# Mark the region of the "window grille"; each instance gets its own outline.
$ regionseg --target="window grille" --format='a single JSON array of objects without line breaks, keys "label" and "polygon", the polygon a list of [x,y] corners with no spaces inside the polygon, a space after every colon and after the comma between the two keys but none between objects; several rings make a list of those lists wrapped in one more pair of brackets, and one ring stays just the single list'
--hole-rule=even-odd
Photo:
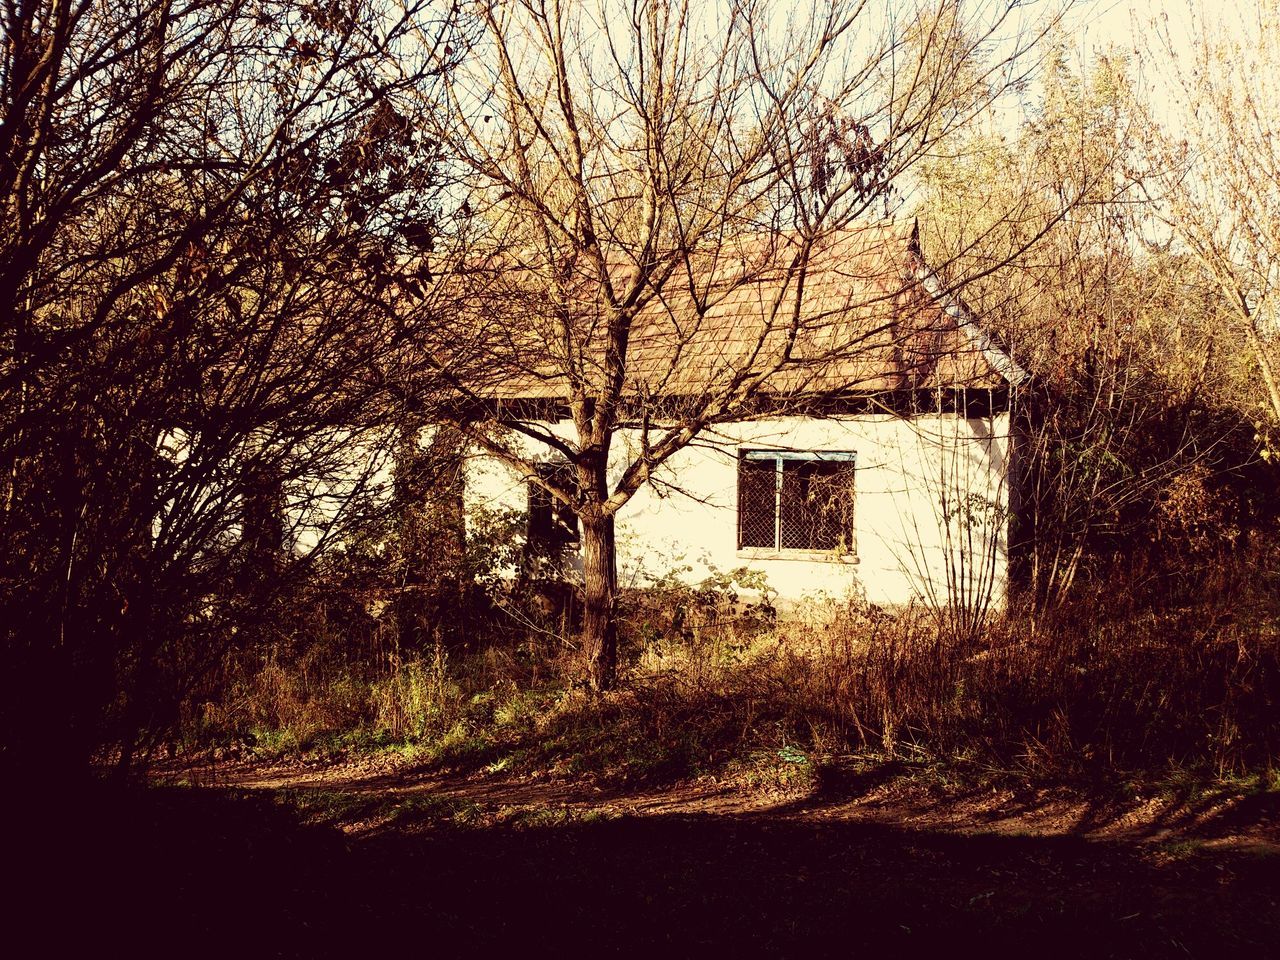
[{"label": "window grille", "polygon": [[776,464],[774,460],[748,459],[744,457],[739,460],[739,548],[776,548],[777,524],[777,491]]},{"label": "window grille", "polygon": [[832,451],[808,452],[750,450],[741,452],[738,467],[738,540],[740,549],[802,550],[852,552],[855,456],[852,452]]}]

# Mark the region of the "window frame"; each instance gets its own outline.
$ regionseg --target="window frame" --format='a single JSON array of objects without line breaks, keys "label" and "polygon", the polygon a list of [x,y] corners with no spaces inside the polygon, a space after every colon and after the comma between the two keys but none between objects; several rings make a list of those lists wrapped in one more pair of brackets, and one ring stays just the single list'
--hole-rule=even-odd
[{"label": "window frame", "polygon": [[[815,560],[829,562],[857,563],[856,489],[857,455],[854,450],[809,450],[754,448],[738,448],[736,466],[735,536],[738,556],[745,559],[776,559]],[[854,499],[848,532],[849,543],[846,550],[782,547],[783,496],[783,478],[784,462],[849,462]],[[769,461],[774,463],[774,498],[773,509],[774,531],[772,546],[743,546],[743,465],[747,462],[763,463]]]}]

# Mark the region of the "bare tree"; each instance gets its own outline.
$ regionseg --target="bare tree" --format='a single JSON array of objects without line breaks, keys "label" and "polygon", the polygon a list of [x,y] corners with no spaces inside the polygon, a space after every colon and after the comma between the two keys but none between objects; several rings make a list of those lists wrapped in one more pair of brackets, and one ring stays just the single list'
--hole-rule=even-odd
[{"label": "bare tree", "polygon": [[[1190,480],[1238,468],[1242,434],[1234,367],[1244,344],[1238,329],[1221,330],[1219,310],[1202,297],[1204,286],[1185,254],[1156,242],[1163,210],[1143,195],[1164,170],[1142,154],[1149,121],[1135,93],[1135,66],[1114,50],[1074,64],[1066,48],[1056,45],[1038,81],[1039,99],[1014,137],[971,135],[925,166],[921,229],[926,251],[970,277],[998,264],[992,274],[968,284],[966,296],[1033,374],[1014,405],[1020,468],[1014,541],[1016,576],[1039,609],[1051,608],[1072,597],[1075,586],[1094,572],[1118,573],[1148,561],[1165,507]],[[1231,524],[1222,524],[1223,545],[1229,542]],[[1158,552],[1174,555],[1167,540]]]},{"label": "bare tree", "polygon": [[[889,247],[884,235],[852,229],[894,207],[894,185],[941,140],[980,115],[1029,68],[1028,53],[1054,20],[1046,11],[1036,30],[1018,31],[1016,3],[880,5],[842,0],[780,5],[754,0],[699,7],[680,0],[639,0],[582,5],[550,0],[514,0],[479,5],[484,30],[448,81],[450,109],[435,129],[456,176],[457,214],[469,223],[473,269],[462,281],[473,305],[467,334],[485,341],[494,357],[491,383],[454,375],[454,386],[473,400],[460,422],[474,443],[571,507],[580,520],[585,571],[583,644],[593,687],[609,688],[616,673],[614,516],[665,461],[716,422],[747,418],[831,393],[879,387],[855,362],[911,338],[898,324],[907,287],[898,282],[868,298],[865,284],[814,265],[843,243],[845,268]],[[609,472],[616,433],[625,426],[638,430],[639,444],[616,475]],[[538,470],[536,447],[561,455],[572,468],[561,475]],[[559,407],[571,430],[552,429]]]},{"label": "bare tree", "polygon": [[0,459],[2,466],[0,589],[4,607],[3,720],[5,762],[22,764],[40,756],[78,760],[105,743],[129,749],[164,709],[163,686],[175,695],[250,624],[270,619],[269,595],[288,575],[337,541],[348,520],[371,507],[387,431],[410,403],[430,403],[430,387],[417,378],[430,309],[421,276],[404,269],[431,242],[433,142],[420,135],[422,111],[449,57],[430,43],[450,22],[429,3],[161,0],[124,2],[36,0],[0,6]]},{"label": "bare tree", "polygon": [[1150,186],[1165,224],[1218,288],[1256,362],[1272,418],[1280,422],[1280,389],[1275,371],[1275,341],[1280,332],[1280,143],[1276,134],[1280,118],[1280,94],[1267,79],[1280,70],[1280,6],[1273,0],[1260,0],[1228,14],[1189,4],[1182,24],[1187,36],[1181,37],[1167,16],[1151,24],[1151,44],[1146,56],[1153,83],[1162,94],[1151,98],[1147,141],[1164,174]]}]

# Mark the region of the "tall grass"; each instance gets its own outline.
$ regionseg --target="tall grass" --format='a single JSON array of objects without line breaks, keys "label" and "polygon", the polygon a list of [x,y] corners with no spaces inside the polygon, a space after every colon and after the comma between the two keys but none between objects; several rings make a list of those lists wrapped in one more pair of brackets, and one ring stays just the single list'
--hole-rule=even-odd
[{"label": "tall grass", "polygon": [[1197,764],[1222,774],[1275,764],[1280,749],[1280,633],[1274,611],[1245,616],[1224,613],[1211,603],[1181,610],[1106,617],[1095,603],[1078,601],[1047,619],[1014,614],[1001,619],[978,637],[966,640],[932,629],[927,618],[909,613],[889,622],[847,623],[825,631],[807,631],[812,654],[791,656],[785,665],[796,710],[820,708],[830,738],[857,747],[971,757],[1037,774],[1077,775],[1095,771]]},{"label": "tall grass", "polygon": [[632,598],[624,632],[624,683],[611,695],[592,698],[574,686],[573,651],[553,637],[507,638],[467,652],[436,647],[407,660],[388,655],[371,664],[351,661],[323,643],[288,661],[278,659],[241,673],[218,704],[205,704],[202,733],[228,737],[251,732],[282,749],[344,739],[424,743],[449,762],[512,770],[524,765],[627,779],[676,777],[724,769],[755,754],[791,750],[832,754],[867,751],[896,756],[965,759],[1030,776],[1089,776],[1109,772],[1194,767],[1217,776],[1276,767],[1280,748],[1280,601],[1254,578],[1190,604],[1139,607],[1114,583],[1059,607],[1051,616],[1012,609],[975,635],[942,630],[923,607],[889,612],[848,609],[821,620],[775,623],[768,611],[693,592],[662,592]]}]

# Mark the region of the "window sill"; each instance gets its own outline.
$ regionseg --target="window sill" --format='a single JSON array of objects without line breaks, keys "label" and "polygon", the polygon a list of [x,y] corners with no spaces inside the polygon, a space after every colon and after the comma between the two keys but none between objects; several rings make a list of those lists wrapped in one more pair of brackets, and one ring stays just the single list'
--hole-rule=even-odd
[{"label": "window sill", "polygon": [[752,560],[788,560],[845,564],[857,564],[859,560],[856,554],[838,552],[830,550],[811,550],[791,549],[779,550],[771,548],[744,548],[736,551],[736,555],[739,559]]}]

